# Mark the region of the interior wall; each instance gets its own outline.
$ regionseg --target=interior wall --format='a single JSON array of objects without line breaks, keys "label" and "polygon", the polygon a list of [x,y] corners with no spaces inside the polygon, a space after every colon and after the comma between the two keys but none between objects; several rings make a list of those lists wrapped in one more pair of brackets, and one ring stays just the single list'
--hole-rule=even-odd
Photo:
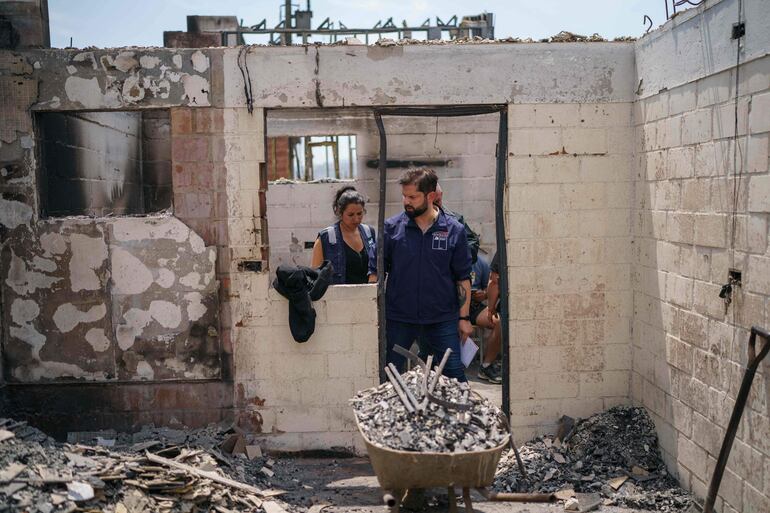
[{"label": "interior wall", "polygon": [[[768,141],[770,137],[770,46],[766,29],[770,16],[765,2],[742,1],[746,32],[740,47],[731,37],[732,25],[738,21],[738,0],[713,1],[675,18],[662,29],[637,42],[637,72],[645,87],[636,106],[638,173],[634,206],[634,310],[631,397],[650,411],[656,423],[665,458],[684,486],[704,498],[747,363],[747,342],[751,325],[768,327],[770,308],[770,250],[768,246],[768,225],[770,221],[770,177],[768,173]],[[770,511],[770,396],[769,361],[759,367],[722,482],[716,509],[727,512]],[[742,273],[742,286],[734,286],[730,305],[718,296],[731,268]],[[736,56],[741,60],[740,68],[735,67]]]},{"label": "interior wall", "polygon": [[[388,159],[408,161],[436,160],[445,162],[434,167],[444,191],[444,202],[447,207],[464,215],[467,223],[480,235],[482,254],[490,261],[495,248],[494,191],[495,151],[499,118],[495,115],[454,118],[385,117],[385,128],[388,135]],[[347,183],[323,182],[270,183],[267,195],[271,264],[272,271],[282,263],[309,265],[312,252],[311,246],[320,230],[336,221],[331,207],[335,192]],[[376,228],[379,199],[379,172],[371,163],[379,158],[379,137],[371,111],[367,109],[292,110],[270,110],[267,117],[268,137],[346,134],[356,135],[358,177],[351,182],[368,198],[365,222]],[[398,180],[405,168],[397,167],[388,169],[386,218],[403,211]]]},{"label": "interior wall", "polygon": [[508,179],[506,194],[506,224],[509,287],[511,424],[520,440],[555,430],[560,416],[585,417],[611,406],[628,402],[629,387],[631,315],[631,203],[633,184],[632,104],[628,102],[607,103],[509,104]]}]

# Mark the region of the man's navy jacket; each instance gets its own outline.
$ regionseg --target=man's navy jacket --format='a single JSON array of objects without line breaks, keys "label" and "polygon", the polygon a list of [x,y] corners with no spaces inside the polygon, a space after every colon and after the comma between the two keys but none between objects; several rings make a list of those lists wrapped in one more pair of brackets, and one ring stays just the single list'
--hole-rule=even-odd
[{"label": "man's navy jacket", "polygon": [[[472,265],[464,227],[454,218],[440,211],[438,217],[424,235],[416,222],[403,212],[386,220],[384,226],[384,245],[385,271],[387,276],[386,293],[386,316],[388,320],[417,324],[431,324],[458,319],[459,311],[456,282],[469,279]],[[370,260],[370,272],[375,272],[376,268]]]}]

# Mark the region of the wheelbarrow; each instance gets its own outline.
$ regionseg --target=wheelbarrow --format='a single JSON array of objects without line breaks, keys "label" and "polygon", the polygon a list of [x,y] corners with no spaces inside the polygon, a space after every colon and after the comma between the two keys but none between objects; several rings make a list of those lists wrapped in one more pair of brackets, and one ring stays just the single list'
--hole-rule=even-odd
[{"label": "wheelbarrow", "polygon": [[444,488],[448,489],[449,509],[451,513],[457,513],[455,488],[462,488],[463,501],[467,513],[473,513],[470,490],[475,487],[487,500],[500,501],[533,502],[548,502],[554,499],[552,494],[502,493],[490,492],[485,488],[493,484],[496,469],[503,451],[509,442],[507,437],[497,446],[484,450],[448,453],[442,452],[415,452],[396,450],[376,445],[366,437],[356,416],[356,424],[365,443],[372,466],[383,493],[383,501],[392,513],[398,513],[403,497],[408,489]]}]

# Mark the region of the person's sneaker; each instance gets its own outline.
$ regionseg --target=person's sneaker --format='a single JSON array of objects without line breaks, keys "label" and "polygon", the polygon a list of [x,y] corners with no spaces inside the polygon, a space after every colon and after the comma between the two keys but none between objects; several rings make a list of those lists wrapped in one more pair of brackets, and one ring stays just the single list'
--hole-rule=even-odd
[{"label": "person's sneaker", "polygon": [[486,367],[480,365],[478,372],[478,378],[489,382],[495,384],[502,384],[502,379],[499,370],[492,364]]}]

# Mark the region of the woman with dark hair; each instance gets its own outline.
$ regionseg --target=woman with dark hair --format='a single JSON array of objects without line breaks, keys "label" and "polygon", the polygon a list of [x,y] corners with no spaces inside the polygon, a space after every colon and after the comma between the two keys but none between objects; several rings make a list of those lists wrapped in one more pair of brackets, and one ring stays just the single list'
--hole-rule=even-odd
[{"label": "woman with dark hair", "polygon": [[376,281],[376,274],[368,275],[368,261],[376,259],[375,240],[375,230],[370,226],[362,223],[365,212],[365,198],[351,184],[341,188],[336,192],[333,205],[333,210],[338,219],[336,223],[320,231],[313,247],[311,267],[318,268],[325,259],[331,261],[333,268],[333,284],[360,284]]}]

